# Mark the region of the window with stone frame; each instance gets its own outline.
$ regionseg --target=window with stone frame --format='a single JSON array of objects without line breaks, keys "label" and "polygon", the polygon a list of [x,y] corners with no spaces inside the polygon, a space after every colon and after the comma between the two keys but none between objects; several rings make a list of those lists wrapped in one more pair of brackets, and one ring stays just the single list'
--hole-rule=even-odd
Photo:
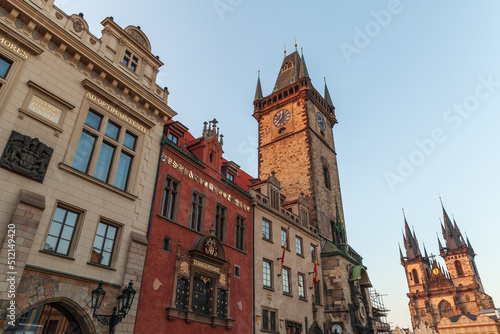
[{"label": "window with stone frame", "polygon": [[134,72],[136,72],[138,66],[139,60],[139,58],[130,51],[129,50],[125,50],[124,56],[122,62],[122,64],[129,68],[130,69]]},{"label": "window with stone frame", "polygon": [[283,293],[286,294],[291,294],[291,286],[290,269],[285,267],[284,266],[282,271],[283,287]]},{"label": "window with stone frame", "polygon": [[267,220],[263,219],[262,222],[262,237],[264,240],[271,241],[272,239],[272,235],[271,222]]},{"label": "window with stone frame", "polygon": [[463,268],[461,262],[458,260],[456,260],[454,264],[455,264],[455,268],[457,273],[457,276],[463,276],[464,274]]},{"label": "window with stone frame", "polygon": [[263,287],[272,289],[273,287],[273,262],[266,259],[263,259]]},{"label": "window with stone frame", "polygon": [[270,193],[270,197],[271,207],[277,210],[280,210],[281,203],[280,202],[280,193],[278,189],[272,186],[270,186],[269,189]]},{"label": "window with stone frame", "polygon": [[217,317],[222,318],[227,318],[227,309],[228,305],[227,296],[227,290],[222,288],[218,288],[217,291],[217,303],[216,307],[217,307],[216,313]]},{"label": "window with stone frame", "polygon": [[113,224],[107,223],[109,222],[100,221],[97,228],[96,235],[94,241],[90,262],[92,263],[99,264],[105,266],[111,266],[118,236],[119,227]]},{"label": "window with stone frame", "polygon": [[277,318],[278,310],[265,307],[263,307],[262,310],[262,330],[269,331],[277,331]]},{"label": "window with stone frame", "polygon": [[320,282],[318,279],[318,283],[315,285],[314,286],[314,303],[317,304],[321,304],[320,286]]},{"label": "window with stone frame", "polygon": [[301,273],[298,273],[298,284],[299,298],[302,299],[306,299],[305,279],[305,275]]},{"label": "window with stone frame", "polygon": [[12,66],[13,62],[9,59],[1,55],[0,56],[0,90],[5,85],[7,77]]},{"label": "window with stone frame", "polygon": [[191,198],[190,226],[193,229],[199,232],[203,232],[204,213],[205,203],[205,196],[198,192],[193,190]]},{"label": "window with stone frame", "polygon": [[215,227],[215,234],[217,238],[223,242],[227,241],[226,240],[227,216],[227,208],[222,205],[218,203],[216,205]]},{"label": "window with stone frame", "polygon": [[288,251],[290,249],[289,245],[288,230],[284,228],[281,228],[281,247],[285,247]]},{"label": "window with stone frame", "polygon": [[327,166],[323,165],[323,172],[324,180],[324,184],[327,189],[331,190],[331,183],[330,174],[329,170]]},{"label": "window with stone frame", "polygon": [[317,256],[316,247],[317,249],[316,245],[311,244],[310,246],[311,256],[311,261],[314,262],[315,262],[316,256]]},{"label": "window with stone frame", "polygon": [[303,239],[301,237],[297,236],[295,238],[296,250],[296,254],[300,256],[303,256]]},{"label": "window with stone frame", "polygon": [[194,312],[206,315],[211,315],[213,306],[212,302],[213,298],[213,287],[212,278],[206,277],[202,275],[195,275],[193,283],[192,308]]},{"label": "window with stone frame", "polygon": [[72,167],[80,172],[88,174],[101,181],[112,185],[121,190],[127,191],[129,187],[130,175],[137,153],[136,148],[139,136],[136,132],[117,121],[108,117],[106,113],[101,113],[90,108],[87,114],[72,163]]},{"label": "window with stone frame", "polygon": [[236,219],[235,248],[239,249],[240,250],[245,251],[246,243],[246,219],[243,217],[237,214]]},{"label": "window with stone frame", "polygon": [[176,296],[175,301],[175,307],[182,310],[188,310],[189,297],[190,287],[190,282],[189,278],[180,276],[177,279],[177,285],[175,295]]},{"label": "window with stone frame", "polygon": [[161,213],[162,216],[174,221],[176,220],[177,216],[180,188],[180,182],[169,175],[167,175],[165,181],[162,200]]},{"label": "window with stone frame", "polygon": [[43,249],[44,251],[53,252],[53,253],[68,256],[72,256],[75,247],[75,243],[74,239],[80,227],[80,220],[82,213],[82,211],[71,209],[61,203],[58,203],[52,219]]}]

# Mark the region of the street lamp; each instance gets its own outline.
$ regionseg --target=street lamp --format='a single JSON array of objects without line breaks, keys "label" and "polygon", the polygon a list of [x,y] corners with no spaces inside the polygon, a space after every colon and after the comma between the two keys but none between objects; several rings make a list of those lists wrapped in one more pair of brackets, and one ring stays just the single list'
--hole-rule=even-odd
[{"label": "street lamp", "polygon": [[129,311],[134,299],[136,292],[133,288],[133,284],[131,280],[128,287],[122,290],[122,292],[118,298],[118,314],[117,311],[117,307],[115,306],[111,315],[104,315],[96,314],[97,309],[99,309],[105,296],[106,292],[102,287],[102,280],[96,289],[92,291],[92,297],[91,306],[93,310],[93,317],[98,319],[99,322],[109,327],[109,334],[114,334],[114,327],[126,316]]}]

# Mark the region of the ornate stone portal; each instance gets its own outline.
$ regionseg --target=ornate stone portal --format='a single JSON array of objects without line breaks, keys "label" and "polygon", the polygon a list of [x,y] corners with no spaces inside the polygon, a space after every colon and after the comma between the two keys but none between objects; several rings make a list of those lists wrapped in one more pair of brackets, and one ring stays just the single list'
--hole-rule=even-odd
[{"label": "ornate stone portal", "polygon": [[0,159],[0,166],[6,169],[41,183],[43,182],[53,151],[53,149],[44,144],[37,138],[33,138],[21,134],[13,130]]}]

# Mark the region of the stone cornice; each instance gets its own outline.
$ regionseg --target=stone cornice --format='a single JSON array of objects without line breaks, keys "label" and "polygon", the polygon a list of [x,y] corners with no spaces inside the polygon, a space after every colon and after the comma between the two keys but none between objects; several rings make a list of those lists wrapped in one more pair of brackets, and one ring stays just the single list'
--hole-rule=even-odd
[{"label": "stone cornice", "polygon": [[[122,72],[116,67],[76,38],[67,31],[48,18],[24,1],[7,1],[3,0],[2,4],[8,4],[14,8],[4,20],[7,27],[11,25],[10,30],[15,31],[13,24],[21,14],[29,18],[30,22],[25,26],[18,29],[30,37],[26,38],[21,42],[24,44],[28,41],[35,45],[38,43],[46,48],[50,41],[57,46],[55,54],[62,58],[64,52],[70,54],[72,58],[68,62],[75,67],[79,61],[85,65],[84,74],[90,77],[92,70],[98,74],[96,81],[106,89],[110,89],[103,85],[104,80],[110,81],[110,88],[119,88],[123,93],[118,97],[125,101],[129,94],[131,102],[138,103],[142,105],[141,112],[146,116],[151,118],[163,125],[169,119],[176,115],[174,111],[158,97],[154,95],[140,84]],[[31,35],[35,27],[42,37],[39,41],[33,40]],[[19,33],[10,36],[14,38],[21,36]],[[128,34],[124,33],[129,38]]]}]

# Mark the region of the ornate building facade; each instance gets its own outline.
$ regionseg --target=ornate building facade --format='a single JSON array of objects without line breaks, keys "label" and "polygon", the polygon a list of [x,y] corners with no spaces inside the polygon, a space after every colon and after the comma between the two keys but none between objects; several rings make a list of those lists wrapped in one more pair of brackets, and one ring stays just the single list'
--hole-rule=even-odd
[{"label": "ornate building facade", "polygon": [[254,102],[254,116],[259,126],[259,178],[263,180],[273,173],[277,175],[282,186],[281,194],[291,200],[302,197],[309,208],[309,226],[318,232],[320,239],[320,261],[323,278],[321,289],[323,293],[323,311],[325,315],[325,322],[322,327],[334,333],[338,328],[348,333],[370,333],[377,332],[370,319],[372,315],[368,290],[371,284],[361,258],[348,243],[343,211],[337,163],[337,155],[334,143],[333,128],[337,121],[333,104],[326,85],[323,97],[313,86],[309,76],[304,57],[296,51],[284,58],[279,74],[271,94],[264,98],[259,77]]},{"label": "ornate building facade", "polygon": [[156,195],[149,232],[149,244],[139,306],[138,318],[134,334],[162,333],[167,330],[178,333],[252,333],[253,252],[252,209],[249,191],[250,178],[235,162],[223,160],[223,140],[215,119],[204,126],[202,137],[194,138],[180,122],[168,122],[165,128],[165,135],[156,187]]},{"label": "ornate building facade", "polygon": [[400,251],[401,263],[405,269],[409,290],[408,294],[412,324],[415,328],[419,323],[423,323],[433,329],[438,331],[438,325],[442,319],[465,314],[477,315],[483,310],[494,308],[493,300],[484,290],[479,273],[474,260],[476,254],[468,239],[463,237],[458,226],[455,221],[451,221],[443,205],[443,222],[441,226],[442,234],[445,241],[445,246],[438,240],[440,255],[445,262],[446,268],[442,267],[433,257],[429,257],[425,248],[422,255],[415,232],[411,231],[405,217],[404,245],[406,252],[406,256]]},{"label": "ornate building facade", "polygon": [[[0,154],[0,251],[2,259],[0,266],[0,332],[32,332],[36,329],[49,333],[103,333],[109,329],[92,317],[91,294],[101,280],[107,293],[100,312],[110,314],[123,287],[131,281],[139,294],[147,242],[146,238],[163,126],[176,113],[167,105],[168,91],[154,84],[162,62],[152,53],[149,40],[138,27],[130,26],[123,29],[109,17],[102,21],[103,33],[100,38],[91,34],[83,15],[67,15],[54,5],[54,0],[1,0],[0,5]],[[120,333],[132,333],[137,310],[137,298],[127,316],[117,328]]]},{"label": "ornate building facade", "polygon": [[308,203],[303,196],[290,200],[281,194],[281,184],[275,175],[271,174],[266,180],[254,180],[251,189],[254,207],[254,246],[255,326],[256,330],[286,333],[317,333],[324,330],[324,300],[322,288],[323,284],[322,266],[318,262],[320,239],[316,229],[310,226]]}]

